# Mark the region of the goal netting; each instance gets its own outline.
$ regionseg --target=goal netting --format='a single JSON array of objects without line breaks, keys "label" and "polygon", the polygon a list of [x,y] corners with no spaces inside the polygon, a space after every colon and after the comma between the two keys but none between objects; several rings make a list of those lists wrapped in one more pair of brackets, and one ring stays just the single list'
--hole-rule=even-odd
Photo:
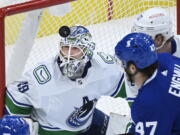
[{"label": "goal netting", "polygon": [[[171,17],[173,21],[173,28],[176,34],[176,0],[78,0],[74,1],[70,0],[58,0],[62,2],[58,3],[69,2],[64,4],[57,4],[58,2],[55,2],[55,5],[48,7],[45,5],[53,0],[0,0],[0,8],[7,9],[3,7],[9,6],[7,10],[13,9],[11,12],[6,14],[4,25],[6,27],[1,27],[1,38],[4,38],[5,42],[1,42],[1,67],[0,72],[2,72],[1,76],[1,80],[5,80],[1,84],[0,90],[1,106],[2,107],[3,101],[2,96],[3,98],[5,86],[4,85],[9,83],[19,78],[22,73],[30,68],[35,64],[40,61],[42,61],[54,56],[58,53],[59,44],[60,38],[58,34],[58,28],[64,25],[70,26],[77,25],[83,25],[87,27],[93,35],[93,40],[97,43],[96,50],[98,51],[102,51],[107,53],[114,54],[113,50],[116,44],[123,36],[131,31],[131,27],[134,19],[136,15],[149,8],[154,7],[160,7],[165,8]],[[22,9],[19,14],[19,8],[25,8],[24,11],[29,11],[24,13]],[[7,11],[1,9],[1,15],[2,13]],[[4,52],[2,46],[5,46],[5,53]],[[27,4],[25,3],[26,1],[28,6],[23,6]],[[44,6],[41,3],[44,1]],[[4,59],[3,54],[5,54],[5,58]]]}]

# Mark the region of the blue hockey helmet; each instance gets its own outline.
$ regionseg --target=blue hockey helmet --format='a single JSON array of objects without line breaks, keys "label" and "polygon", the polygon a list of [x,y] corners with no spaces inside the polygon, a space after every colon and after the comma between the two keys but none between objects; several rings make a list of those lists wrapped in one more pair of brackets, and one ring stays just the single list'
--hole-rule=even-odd
[{"label": "blue hockey helmet", "polygon": [[128,62],[134,62],[139,69],[143,69],[149,66],[157,61],[157,54],[155,50],[156,47],[154,41],[149,35],[142,33],[131,33],[127,35],[123,38],[123,39],[119,41],[115,48],[115,52],[116,56],[120,59],[125,66],[126,67]]}]

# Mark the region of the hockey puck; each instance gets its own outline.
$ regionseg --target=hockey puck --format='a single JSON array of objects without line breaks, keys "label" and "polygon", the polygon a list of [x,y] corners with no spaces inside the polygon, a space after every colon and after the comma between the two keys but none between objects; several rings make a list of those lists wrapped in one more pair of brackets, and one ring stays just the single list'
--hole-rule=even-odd
[{"label": "hockey puck", "polygon": [[59,34],[60,36],[65,38],[66,37],[70,34],[70,28],[67,26],[63,26],[59,28]]}]

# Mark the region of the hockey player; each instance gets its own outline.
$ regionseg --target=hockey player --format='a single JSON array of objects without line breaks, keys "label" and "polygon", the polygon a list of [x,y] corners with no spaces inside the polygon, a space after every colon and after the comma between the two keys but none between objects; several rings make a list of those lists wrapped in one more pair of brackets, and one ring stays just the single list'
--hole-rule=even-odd
[{"label": "hockey player", "polygon": [[[153,39],[148,35],[141,33],[131,33],[126,36],[116,45],[115,49],[115,53],[118,58],[122,61],[125,71],[130,80],[138,86],[139,90],[138,94],[131,108],[131,113],[134,125],[130,131],[133,131],[135,135],[179,135],[180,133],[180,80],[180,59],[167,53],[156,53],[156,47]],[[166,73],[161,71],[166,70]]]},{"label": "hockey player", "polygon": [[77,134],[90,135],[105,135],[106,130],[109,117],[95,108],[96,103],[99,98],[104,95],[113,97],[118,96],[123,80],[124,76],[122,71],[119,71],[119,66],[114,62],[114,58],[101,52],[94,52],[95,44],[92,40],[92,37],[88,29],[82,26],[74,26],[69,28],[66,26],[61,27],[59,32],[61,37],[59,54],[54,58],[48,61],[40,63],[36,66],[24,74],[21,79],[7,86],[6,101],[6,113],[12,115],[18,115],[29,118],[39,123],[38,134],[41,135],[73,135]]},{"label": "hockey player", "polygon": [[[147,10],[138,15],[134,22],[134,23],[132,27],[132,32],[140,32],[145,33],[151,36],[154,40],[157,46],[157,48],[156,46],[157,52],[166,52],[171,54],[180,58],[180,46],[179,48],[180,40],[180,36],[178,35],[174,35],[173,28],[172,29],[173,26],[172,21],[170,17],[167,13],[165,9],[161,8],[151,8]],[[125,76],[126,84],[129,84],[130,87],[131,88],[126,90],[127,100],[132,103],[136,97],[138,92],[136,86],[133,84],[129,83]],[[125,87],[128,88],[128,87],[129,86]]]},{"label": "hockey player", "polygon": [[30,135],[29,126],[24,119],[18,116],[5,116],[4,118],[0,119],[0,135]]},{"label": "hockey player", "polygon": [[166,9],[160,8],[151,8],[147,10],[138,15],[134,22],[133,26],[132,27],[132,32],[140,32],[145,33],[149,35],[154,39],[157,46],[157,51],[160,52],[167,52],[175,56],[180,57],[180,46],[179,48],[180,40],[180,36],[178,35],[174,35],[173,29],[173,25],[172,20],[165,10]]}]

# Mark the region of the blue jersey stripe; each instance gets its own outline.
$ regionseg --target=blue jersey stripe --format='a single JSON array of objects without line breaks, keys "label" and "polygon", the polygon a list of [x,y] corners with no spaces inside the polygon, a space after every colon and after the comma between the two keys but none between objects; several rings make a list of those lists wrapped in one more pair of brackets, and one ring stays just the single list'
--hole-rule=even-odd
[{"label": "blue jersey stripe", "polygon": [[54,130],[62,130],[60,128],[54,127],[45,126],[40,124],[41,127],[45,129]]},{"label": "blue jersey stripe", "polygon": [[125,100],[132,101],[134,101],[136,99],[134,98],[129,97]]},{"label": "blue jersey stripe", "polygon": [[13,102],[20,106],[27,107],[34,107],[32,105],[21,103],[15,100],[14,98],[8,90],[7,92],[7,96],[9,96],[10,100],[11,98]]}]

